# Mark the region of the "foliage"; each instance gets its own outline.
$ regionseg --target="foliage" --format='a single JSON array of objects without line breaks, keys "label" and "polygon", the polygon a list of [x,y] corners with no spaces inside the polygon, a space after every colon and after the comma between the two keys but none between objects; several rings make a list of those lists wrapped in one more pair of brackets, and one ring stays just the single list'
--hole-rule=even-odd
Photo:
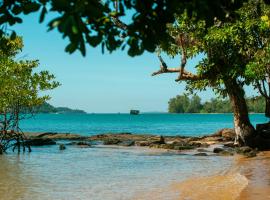
[{"label": "foliage", "polygon": [[[194,95],[190,98],[186,95],[178,95],[175,97],[170,99],[168,103],[168,112],[173,113],[231,113],[232,109],[230,103],[231,102],[227,99],[223,100],[218,98],[213,98],[209,101],[202,103],[200,97],[196,95]],[[247,101],[249,112],[256,113],[263,113],[265,108],[265,99],[261,96],[257,96],[259,97],[255,97],[247,98]]]},{"label": "foliage", "polygon": [[[39,13],[39,23],[43,22],[48,13],[54,13],[54,17],[48,24],[49,30],[56,29],[61,33],[63,37],[68,37],[70,42],[65,49],[67,52],[71,53],[78,49],[84,56],[86,52],[85,44],[95,47],[101,45],[103,52],[105,48],[110,52],[118,48],[125,48],[125,46],[129,46],[128,54],[132,56],[142,54],[144,50],[153,52],[158,44],[166,43],[170,39],[165,24],[174,22],[174,13],[182,13],[186,8],[189,16],[196,15],[196,19],[204,19],[209,25],[213,24],[214,17],[224,20],[234,17],[233,11],[241,7],[246,0],[214,0],[193,0],[189,1],[183,0],[146,0],[142,1],[134,0],[107,0],[103,1],[95,0],[23,0],[2,0],[0,3],[0,25],[12,25],[23,22],[22,16],[37,12]],[[126,25],[119,20],[128,18]],[[15,37],[15,32],[12,36]]]},{"label": "foliage", "polygon": [[[195,66],[196,70],[197,80],[186,80],[187,84],[187,89],[192,92],[194,89],[203,90],[210,87],[219,94],[226,96],[228,92],[225,83],[227,81],[229,86],[232,80],[236,81],[240,86],[246,84],[248,85],[257,81],[264,77],[267,70],[269,70],[267,66],[269,62],[269,46],[270,30],[268,16],[270,13],[270,8],[261,1],[250,1],[249,3],[245,3],[243,7],[235,12],[237,16],[236,20],[221,21],[217,18],[213,26],[207,27],[205,21],[201,20],[197,21],[195,17],[191,18],[186,13],[176,16],[176,22],[167,27],[171,36],[174,40],[170,43],[165,45],[161,45],[161,49],[169,55],[173,57],[177,55],[186,53],[187,59],[192,58],[200,54],[204,54],[205,58]],[[184,41],[180,47],[179,43],[179,39],[181,35]]]},{"label": "foliage", "polygon": [[[19,120],[29,117],[29,113],[32,113],[34,107],[43,103],[50,98],[48,95],[39,95],[40,91],[52,90],[60,84],[58,82],[54,81],[55,77],[47,71],[34,72],[35,69],[39,64],[37,60],[17,60],[15,56],[20,52],[23,46],[22,39],[18,37],[12,40],[7,36],[0,38],[1,45],[0,50],[0,86],[1,84],[0,93],[0,125],[1,123],[0,131],[1,135],[0,142],[1,140],[0,146],[1,152],[6,150],[11,145],[15,144],[10,142],[16,139],[18,146],[18,152],[20,149],[20,142],[23,141],[23,135],[20,130],[19,125]],[[28,115],[24,114],[27,109]]]}]

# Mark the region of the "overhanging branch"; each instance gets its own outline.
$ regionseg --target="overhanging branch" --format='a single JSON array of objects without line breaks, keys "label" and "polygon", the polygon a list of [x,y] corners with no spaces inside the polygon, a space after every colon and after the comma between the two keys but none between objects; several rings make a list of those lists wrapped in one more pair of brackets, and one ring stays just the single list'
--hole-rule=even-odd
[{"label": "overhanging branch", "polygon": [[160,74],[169,73],[179,73],[179,75],[177,79],[175,81],[177,82],[183,80],[191,80],[195,81],[197,80],[201,80],[205,79],[205,77],[201,75],[196,75],[192,73],[185,70],[182,64],[181,63],[181,67],[177,68],[168,68],[167,65],[160,55],[158,57],[160,61],[161,65],[160,66],[160,70],[157,71],[152,73],[152,76],[155,76]]}]

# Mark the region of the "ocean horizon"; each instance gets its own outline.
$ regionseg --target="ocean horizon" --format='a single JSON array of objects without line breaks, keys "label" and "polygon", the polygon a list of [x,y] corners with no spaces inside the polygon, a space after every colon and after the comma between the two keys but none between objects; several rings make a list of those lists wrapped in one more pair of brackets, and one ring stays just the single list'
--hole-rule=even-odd
[{"label": "ocean horizon", "polygon": [[[198,113],[194,114],[188,113],[182,114],[160,113],[143,113],[139,115],[121,114],[112,113],[108,114],[101,113],[97,114],[38,114],[29,119],[22,120],[20,126],[24,132],[48,132],[71,133],[75,133],[87,136],[87,135],[91,135],[107,133],[122,133],[124,132],[140,134],[153,134],[169,136],[181,135],[186,136],[199,136],[211,134],[222,128],[233,128],[233,116],[231,113],[221,114],[216,113],[214,114],[202,114]],[[263,114],[250,114],[250,117],[252,124],[265,123],[269,121]]]}]

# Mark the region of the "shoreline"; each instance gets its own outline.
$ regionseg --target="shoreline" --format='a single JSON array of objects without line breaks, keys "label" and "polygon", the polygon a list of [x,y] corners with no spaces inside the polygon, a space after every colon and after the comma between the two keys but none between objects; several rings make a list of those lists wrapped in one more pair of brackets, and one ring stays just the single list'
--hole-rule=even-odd
[{"label": "shoreline", "polygon": [[[270,170],[268,166],[270,165],[270,152],[258,152],[257,156],[252,158],[248,155],[235,153],[234,148],[230,146],[233,142],[233,136],[234,132],[230,129],[223,129],[215,133],[207,136],[198,137],[170,136],[149,135],[125,133],[115,134],[111,133],[88,136],[82,136],[78,134],[62,133],[26,133],[27,140],[42,140],[47,141],[49,140],[56,141],[55,145],[59,145],[63,144],[69,149],[67,142],[80,148],[98,148],[99,143],[104,148],[137,148],[154,153],[159,152],[167,152],[181,155],[200,156],[207,156],[210,158],[195,158],[201,160],[202,164],[209,159],[214,159],[209,156],[225,156],[233,162],[227,171],[216,174],[207,175],[203,173],[199,176],[192,175],[186,179],[180,182],[173,182],[163,188],[161,193],[172,194],[176,197],[172,199],[206,199],[213,200],[218,198],[229,200],[267,199],[270,195],[269,183],[270,179]],[[159,191],[151,190],[147,190],[137,199],[147,199],[147,197],[155,198],[155,195],[160,195]],[[193,193],[196,189],[196,194]]]}]

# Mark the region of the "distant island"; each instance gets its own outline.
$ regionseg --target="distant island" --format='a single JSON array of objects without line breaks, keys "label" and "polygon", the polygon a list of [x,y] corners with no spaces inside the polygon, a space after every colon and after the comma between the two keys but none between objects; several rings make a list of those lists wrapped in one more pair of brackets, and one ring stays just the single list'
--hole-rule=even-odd
[{"label": "distant island", "polygon": [[35,108],[34,111],[36,113],[49,113],[66,114],[86,114],[88,113],[84,111],[79,109],[73,109],[66,107],[55,107],[48,103],[45,103]]}]

